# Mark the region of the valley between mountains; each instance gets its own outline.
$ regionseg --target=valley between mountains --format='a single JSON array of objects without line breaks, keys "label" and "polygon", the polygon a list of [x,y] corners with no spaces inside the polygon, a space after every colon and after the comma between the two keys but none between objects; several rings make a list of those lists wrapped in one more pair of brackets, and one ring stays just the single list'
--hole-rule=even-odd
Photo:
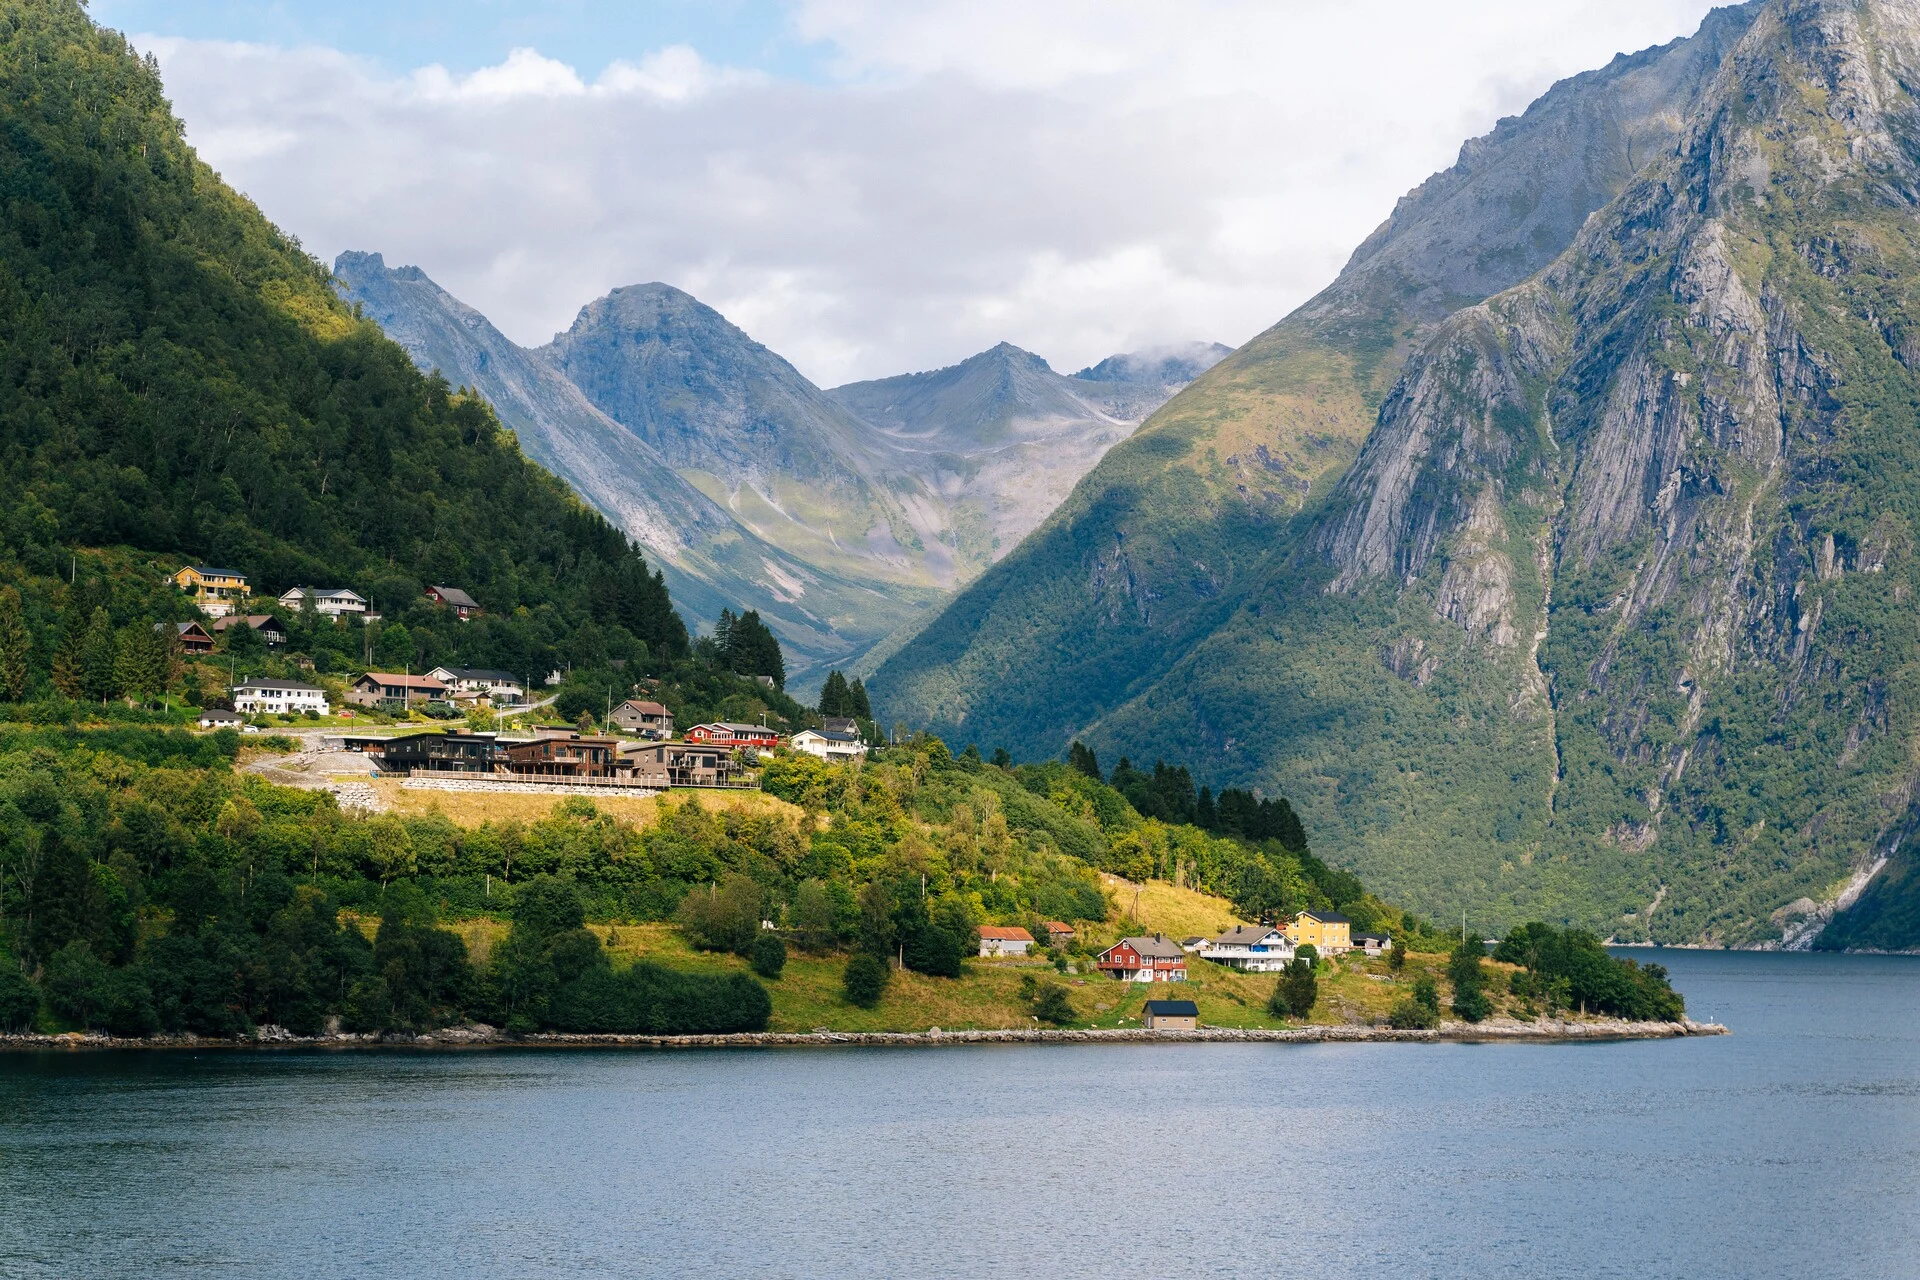
[{"label": "valley between mountains", "polygon": [[1205,342],[1114,357],[1070,376],[1058,375],[1039,357],[1004,343],[949,368],[823,390],[716,312],[681,290],[659,283],[623,287],[583,308],[571,328],[540,349],[523,349],[415,267],[388,267],[379,254],[345,253],[334,265],[335,286],[426,369],[485,395],[526,450],[636,539],[663,569],[677,604],[708,624],[724,609],[756,609],[782,639],[796,683],[816,684],[828,667],[870,667],[875,646],[918,630],[952,591],[1006,553],[1063,500],[1078,479],[1165,400],[1229,351]]}]

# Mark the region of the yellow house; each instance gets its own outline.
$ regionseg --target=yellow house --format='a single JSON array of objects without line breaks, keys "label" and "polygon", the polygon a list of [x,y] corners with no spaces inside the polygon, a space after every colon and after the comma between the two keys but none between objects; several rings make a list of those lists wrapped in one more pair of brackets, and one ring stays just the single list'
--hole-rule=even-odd
[{"label": "yellow house", "polygon": [[1296,947],[1311,943],[1322,956],[1342,954],[1352,949],[1350,919],[1330,911],[1311,910],[1300,912],[1283,930]]},{"label": "yellow house", "polygon": [[182,569],[172,576],[177,586],[193,595],[199,608],[210,617],[222,617],[233,613],[237,602],[244,601],[249,594],[247,576],[236,571],[193,564]]}]

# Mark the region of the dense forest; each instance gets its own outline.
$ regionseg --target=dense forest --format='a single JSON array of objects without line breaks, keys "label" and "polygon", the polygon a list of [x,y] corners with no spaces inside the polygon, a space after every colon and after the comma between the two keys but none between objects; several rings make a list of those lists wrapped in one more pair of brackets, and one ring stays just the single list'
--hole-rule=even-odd
[{"label": "dense forest", "polygon": [[[688,650],[688,636],[660,580],[628,539],[523,456],[484,402],[419,373],[401,350],[333,297],[325,270],[192,155],[153,67],[69,0],[0,3],[0,442],[0,580],[20,591],[30,638],[30,680],[49,679],[65,610],[87,625],[102,606],[115,627],[178,612],[153,577],[195,561],[243,571],[269,596],[296,585],[352,586],[405,628],[418,658],[530,671]],[[484,605],[485,617],[461,626],[421,602],[427,584],[458,584]],[[94,558],[92,583],[78,605],[59,586],[78,584],[76,547],[121,549]]]}]

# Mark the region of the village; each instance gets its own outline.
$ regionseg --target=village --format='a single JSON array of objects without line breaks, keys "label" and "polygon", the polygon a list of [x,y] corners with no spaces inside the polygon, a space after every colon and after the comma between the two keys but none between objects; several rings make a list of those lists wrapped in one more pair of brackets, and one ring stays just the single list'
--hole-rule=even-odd
[{"label": "village", "polygon": [[[552,700],[529,673],[440,664],[421,671],[364,670],[349,676],[335,698],[318,682],[261,675],[234,680],[228,688],[230,707],[203,708],[196,721],[202,729],[258,734],[289,725],[331,722],[318,733],[330,761],[359,761],[369,776],[416,790],[659,796],[672,790],[757,791],[761,769],[784,749],[830,763],[861,762],[871,749],[859,722],[850,717],[820,716],[818,725],[789,732],[764,724],[712,720],[676,729],[675,715],[661,700],[642,696],[608,699],[597,725],[542,722]],[[1203,1026],[1199,1002],[1154,995],[1201,976],[1200,962],[1235,975],[1283,975],[1295,961],[1383,956],[1396,945],[1386,933],[1357,929],[1347,915],[1311,908],[1270,921],[1226,925],[1210,934],[1129,933],[1114,940],[1094,922],[1045,921],[1035,928],[982,923],[977,929],[977,957],[991,968],[1051,960],[1063,973],[1148,990],[1136,1017],[1144,1030],[1193,1031]],[[173,577],[207,621],[172,623],[183,655],[210,655],[238,627],[255,631],[268,653],[287,645],[287,628],[273,612],[255,612],[244,573],[192,565]],[[348,588],[292,588],[275,600],[282,611],[308,613],[341,625],[379,623],[366,598]],[[458,586],[426,587],[426,600],[464,622],[482,616],[482,606]],[[557,670],[544,677],[546,686],[560,683]]]},{"label": "village", "polygon": [[[833,763],[861,759],[869,749],[853,717],[825,717],[820,725],[789,734],[763,725],[722,721],[696,724],[676,735],[674,716],[662,702],[644,698],[608,699],[599,733],[574,725],[541,723],[537,714],[548,706],[531,676],[495,669],[440,665],[420,672],[368,670],[352,677],[338,706],[319,683],[255,675],[230,684],[226,707],[206,707],[196,719],[201,729],[263,733],[277,721],[369,719],[400,723],[327,734],[327,747],[367,757],[379,776],[442,787],[508,787],[530,790],[593,788],[635,789],[642,794],[676,788],[751,788],[757,763],[786,747]],[[243,627],[255,633],[269,652],[286,645],[288,629],[274,613],[244,613],[251,598],[247,575],[233,570],[193,564],[172,577],[207,620],[172,623],[183,656],[211,655],[223,635]],[[294,587],[275,602],[291,613],[308,610],[339,625],[379,623],[365,598],[349,588]],[[464,622],[482,615],[482,606],[458,586],[427,586],[426,599]],[[511,717],[526,723],[517,732],[475,727]],[[422,727],[420,719],[462,723]],[[546,684],[560,684],[561,671],[548,673]]]}]

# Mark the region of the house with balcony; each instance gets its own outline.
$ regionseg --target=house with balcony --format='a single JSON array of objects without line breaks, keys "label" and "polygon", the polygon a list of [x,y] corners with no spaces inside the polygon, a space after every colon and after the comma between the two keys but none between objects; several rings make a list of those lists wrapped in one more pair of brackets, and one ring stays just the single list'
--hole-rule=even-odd
[{"label": "house with balcony", "polygon": [[624,747],[622,754],[635,782],[657,787],[707,787],[726,786],[733,781],[736,771],[730,747],[709,743],[670,741]]},{"label": "house with balcony", "polygon": [[171,578],[180,589],[190,594],[201,611],[211,618],[223,617],[233,612],[248,598],[249,590],[247,576],[239,571],[203,565],[193,565],[182,568]]},{"label": "house with balcony", "polygon": [[615,706],[611,714],[611,723],[622,730],[652,739],[663,740],[673,737],[673,718],[671,712],[662,704],[656,701],[628,699]]},{"label": "house with balcony", "polygon": [[1118,980],[1130,982],[1182,982],[1188,978],[1187,954],[1177,942],[1157,933],[1151,936],[1137,936],[1123,938],[1099,954],[1095,965],[1100,971]]},{"label": "house with balcony", "polygon": [[256,677],[233,687],[232,696],[235,710],[243,714],[299,715],[310,711],[322,716],[329,714],[330,707],[323,689],[295,681]]},{"label": "house with balcony", "polygon": [[379,751],[382,771],[444,773],[497,774],[506,767],[506,752],[493,732],[448,732],[415,733],[383,739],[364,738],[347,740],[365,744],[365,749]]},{"label": "house with balcony", "polygon": [[447,688],[438,681],[428,677],[394,673],[368,672],[350,683],[345,700],[355,705],[386,710],[401,710],[428,702],[446,700]]},{"label": "house with balcony", "polygon": [[290,611],[302,611],[310,597],[318,615],[338,623],[352,617],[369,618],[369,602],[350,589],[343,588],[293,587],[279,597],[279,603]]},{"label": "house with balcony", "polygon": [[155,623],[153,629],[157,632],[169,626],[174,629],[181,652],[188,654],[205,654],[213,651],[215,643],[211,634],[194,621],[171,623]]},{"label": "house with balcony", "polygon": [[544,735],[531,741],[507,741],[501,743],[507,769],[517,775],[530,778],[612,778],[625,771],[618,738],[576,735]]},{"label": "house with balcony", "polygon": [[232,613],[212,621],[211,630],[216,636],[244,626],[258,633],[269,647],[283,647],[288,640],[286,629],[279,619],[270,614],[250,615]]},{"label": "house with balcony", "polygon": [[728,749],[747,749],[770,752],[778,746],[782,735],[767,726],[729,722],[716,722],[698,725],[688,731],[686,737],[689,742],[724,747]]},{"label": "house with balcony", "polygon": [[438,666],[426,673],[428,678],[435,680],[445,687],[451,696],[486,697],[493,706],[510,706],[524,699],[525,685],[522,679],[505,670]]},{"label": "house with balcony", "polygon": [[866,745],[856,734],[807,729],[794,734],[790,741],[791,748],[832,763],[844,763],[863,759],[869,750]]},{"label": "house with balcony", "polygon": [[1277,972],[1284,969],[1294,957],[1294,945],[1284,932],[1271,926],[1259,925],[1239,925],[1213,938],[1199,953],[1209,961],[1246,972]]}]

